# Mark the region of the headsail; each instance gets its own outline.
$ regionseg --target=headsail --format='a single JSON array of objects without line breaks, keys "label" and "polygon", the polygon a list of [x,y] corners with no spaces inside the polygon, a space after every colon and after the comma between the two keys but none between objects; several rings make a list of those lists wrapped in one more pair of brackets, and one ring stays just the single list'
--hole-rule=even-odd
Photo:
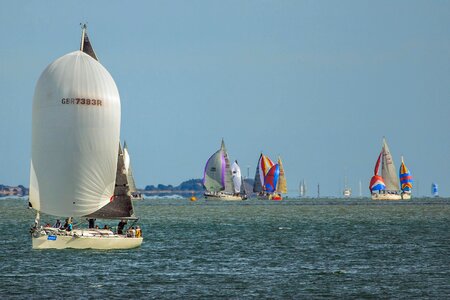
[{"label": "headsail", "polygon": [[402,156],[402,161],[399,172],[399,176],[401,184],[401,188],[403,192],[411,192],[412,188],[412,177],[409,171],[404,163],[403,158]]},{"label": "headsail", "polygon": [[135,182],[131,165],[131,161],[126,142],[124,142],[123,150],[123,154],[124,166],[127,177],[128,185],[129,185],[129,189],[131,193],[135,193],[137,190]]},{"label": "headsail", "polygon": [[287,193],[287,184],[286,180],[283,166],[281,160],[281,159],[279,156],[277,164],[279,165],[279,177],[277,186],[276,191],[279,193]]},{"label": "headsail", "polygon": [[131,199],[130,187],[129,189],[127,174],[125,169],[124,156],[121,146],[119,142],[119,147],[117,163],[116,180],[115,185],[114,194],[111,198],[109,203],[93,213],[85,216],[89,218],[117,219],[134,218],[133,205]]},{"label": "headsail", "polygon": [[90,41],[87,34],[87,28],[86,24],[83,24],[82,27],[82,34],[80,46],[80,51],[81,51],[87,54],[93,58],[94,59],[98,61],[98,59],[97,57]]},{"label": "headsail", "polygon": [[43,71],[37,83],[33,100],[32,121],[32,155],[30,181],[30,205],[38,211],[52,215],[77,217],[91,214],[108,204],[114,192],[120,131],[120,97],[114,80],[105,68],[90,56],[81,51],[75,51],[56,60]]},{"label": "headsail", "polygon": [[234,192],[236,193],[240,193],[241,191],[242,181],[241,170],[236,160],[232,165],[231,167],[233,183],[234,183]]},{"label": "headsail", "polygon": [[261,153],[256,166],[255,176],[253,188],[253,192],[258,193],[262,192],[263,190],[263,182],[261,179],[260,170],[260,166],[263,155],[262,153]]},{"label": "headsail", "polygon": [[382,173],[381,175],[384,181],[386,186],[386,190],[391,191],[398,191],[400,186],[400,184],[399,179],[397,175],[397,171],[395,167],[393,159],[386,141],[387,140],[383,139],[382,158]]}]

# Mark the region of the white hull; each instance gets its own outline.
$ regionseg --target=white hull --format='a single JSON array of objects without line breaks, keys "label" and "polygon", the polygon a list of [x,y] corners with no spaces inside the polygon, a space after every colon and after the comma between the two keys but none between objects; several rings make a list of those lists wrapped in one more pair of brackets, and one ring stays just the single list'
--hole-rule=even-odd
[{"label": "white hull", "polygon": [[227,194],[220,192],[216,193],[212,193],[206,192],[204,194],[205,199],[207,200],[211,200],[230,201],[240,201],[244,200],[243,196]]},{"label": "white hull", "polygon": [[410,200],[411,198],[411,194],[406,193],[398,194],[380,193],[381,194],[375,193],[373,193],[371,197],[372,197],[372,200]]},{"label": "white hull", "polygon": [[79,249],[100,249],[104,250],[115,249],[129,249],[138,247],[142,244],[143,238],[129,237],[122,235],[113,234],[111,231],[105,230],[75,230],[72,232],[54,234],[50,233],[46,234],[43,231],[40,235],[36,231],[32,237],[32,249],[64,249],[68,248]]}]

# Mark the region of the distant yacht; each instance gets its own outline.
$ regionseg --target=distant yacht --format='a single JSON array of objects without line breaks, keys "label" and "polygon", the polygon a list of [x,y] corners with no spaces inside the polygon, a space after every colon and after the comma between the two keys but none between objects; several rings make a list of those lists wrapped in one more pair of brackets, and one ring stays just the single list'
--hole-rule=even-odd
[{"label": "distant yacht", "polygon": [[347,177],[345,177],[344,183],[344,187],[343,194],[344,198],[350,198],[352,194],[352,192],[351,188],[348,187],[347,182]]},{"label": "distant yacht", "polygon": [[[372,195],[372,200],[407,200],[411,199],[412,179],[411,174],[404,163],[403,158],[398,177],[395,167],[394,162],[385,138],[383,138],[383,142],[382,149],[378,157],[374,170],[374,175],[371,179],[369,187]],[[380,166],[381,162],[381,176],[378,174]],[[401,182],[401,191],[399,188]]]},{"label": "distant yacht", "polygon": [[221,148],[214,153],[207,161],[205,167],[203,179],[203,185],[205,189],[204,198],[210,200],[217,200],[236,201],[243,200],[247,198],[242,180],[240,168],[236,161],[231,167],[229,160],[223,139],[222,138]]},{"label": "distant yacht", "polygon": [[287,185],[283,166],[280,156],[276,164],[271,161],[269,157],[266,156],[261,153],[258,161],[255,174],[255,178],[253,191],[258,194],[258,198],[278,201],[282,200],[282,193],[287,193]]},{"label": "distant yacht", "polygon": [[306,180],[302,180],[299,185],[299,196],[302,198],[306,196],[307,191],[307,187],[305,181]]},{"label": "distant yacht", "polygon": [[432,183],[431,188],[431,193],[433,197],[439,197],[438,188],[438,184],[434,183]]}]

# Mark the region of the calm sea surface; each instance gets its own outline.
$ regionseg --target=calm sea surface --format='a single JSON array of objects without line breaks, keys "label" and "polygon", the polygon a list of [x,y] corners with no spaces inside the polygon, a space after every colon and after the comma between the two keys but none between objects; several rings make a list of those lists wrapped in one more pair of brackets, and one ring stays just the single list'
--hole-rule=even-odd
[{"label": "calm sea surface", "polygon": [[[0,200],[0,295],[2,299],[55,298],[61,299],[152,298],[158,299],[191,298],[231,298],[235,299],[258,298],[270,299],[363,298],[450,298],[450,199],[417,199],[407,202],[377,202],[366,199],[345,200],[341,199],[288,199],[279,203],[257,200],[234,203],[176,200],[145,200],[137,203],[135,209],[139,216],[145,239],[141,248],[123,251],[66,250],[32,250],[28,230],[35,217],[34,211],[27,209],[27,200]],[[107,222],[114,227],[116,222]],[[55,219],[48,217],[48,223]]]}]

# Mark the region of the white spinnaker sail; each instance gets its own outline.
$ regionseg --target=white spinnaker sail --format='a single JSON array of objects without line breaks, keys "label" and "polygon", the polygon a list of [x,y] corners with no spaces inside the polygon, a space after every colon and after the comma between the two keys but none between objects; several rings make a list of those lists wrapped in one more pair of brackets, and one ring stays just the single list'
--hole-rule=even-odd
[{"label": "white spinnaker sail", "polygon": [[109,203],[114,192],[120,130],[120,98],[115,82],[109,73],[100,63],[81,51],[75,51],[56,60],[43,71],[37,83],[33,100],[32,121],[32,156],[30,182],[30,203],[34,209],[48,214],[60,216],[83,216],[94,212]]},{"label": "white spinnaker sail", "polygon": [[236,193],[240,193],[241,189],[242,180],[240,167],[239,166],[236,160],[231,166],[232,178],[234,185],[234,192]]},{"label": "white spinnaker sail", "polygon": [[383,139],[382,158],[382,177],[384,181],[386,186],[386,190],[393,191],[398,191],[400,188],[400,184],[398,176],[397,170],[395,167],[393,159],[386,141],[387,140]]}]

